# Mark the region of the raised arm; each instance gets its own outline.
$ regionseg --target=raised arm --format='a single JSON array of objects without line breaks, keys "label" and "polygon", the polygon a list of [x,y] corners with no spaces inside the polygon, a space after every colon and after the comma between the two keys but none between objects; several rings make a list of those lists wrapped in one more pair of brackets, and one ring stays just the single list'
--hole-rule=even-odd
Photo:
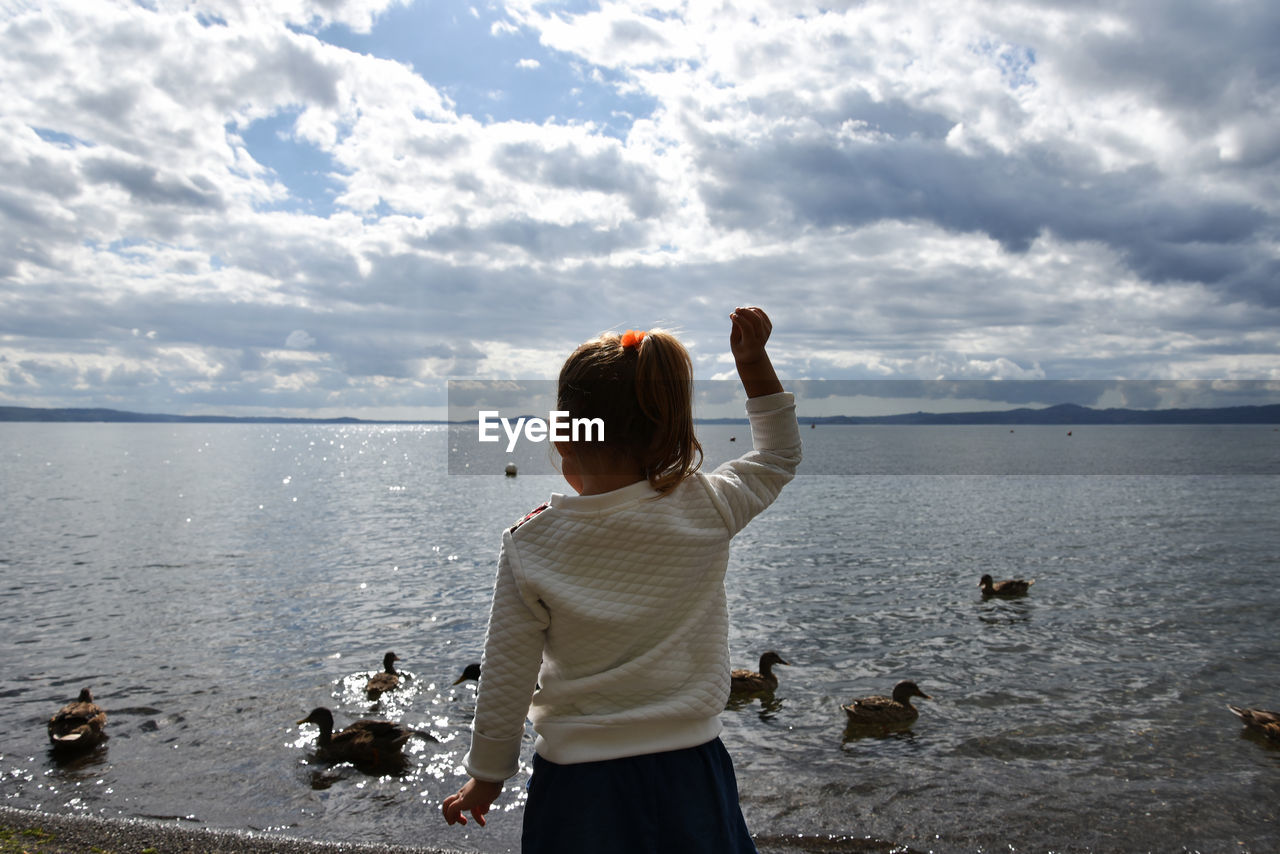
[{"label": "raised arm", "polygon": [[773,327],[766,313],[758,307],[739,307],[730,315],[731,323],[730,345],[740,379],[749,399],[784,391],[769,358],[765,346]]}]

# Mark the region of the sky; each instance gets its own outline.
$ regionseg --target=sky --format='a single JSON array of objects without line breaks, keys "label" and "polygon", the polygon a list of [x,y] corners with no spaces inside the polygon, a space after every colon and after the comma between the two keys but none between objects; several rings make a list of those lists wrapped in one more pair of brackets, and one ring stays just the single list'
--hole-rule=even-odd
[{"label": "sky", "polygon": [[1241,403],[1280,389],[1280,8],[1269,0],[954,2],[443,2],[436,0],[0,0],[0,406],[115,408],[148,413],[439,418],[450,381],[549,380],[575,345],[605,330],[673,328],[689,346],[699,380],[732,380],[728,315],[737,305],[763,305],[775,324],[769,353],[785,382],[809,381],[808,414],[881,414],[907,406],[893,382],[842,400],[837,381],[980,380],[985,402],[1024,405],[1035,380],[1122,381],[1150,393],[1153,381],[1187,380]]}]

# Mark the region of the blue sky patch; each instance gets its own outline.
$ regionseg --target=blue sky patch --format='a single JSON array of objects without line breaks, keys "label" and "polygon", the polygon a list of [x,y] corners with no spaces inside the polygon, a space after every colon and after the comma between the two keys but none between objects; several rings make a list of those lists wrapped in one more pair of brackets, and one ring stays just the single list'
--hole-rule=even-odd
[{"label": "blue sky patch", "polygon": [[[292,134],[298,112],[285,111],[253,123],[237,131],[249,152],[257,162],[270,169],[289,192],[288,200],[267,207],[272,210],[283,210],[328,217],[334,210],[334,197],[344,189],[342,182],[334,176],[341,172],[331,155],[308,143],[298,141]],[[235,128],[229,128],[229,132],[237,132]]]},{"label": "blue sky patch", "polygon": [[32,129],[43,141],[69,149],[80,147],[93,147],[93,143],[81,139],[70,134],[41,127],[32,127]]},{"label": "blue sky patch", "polygon": [[506,121],[541,123],[551,120],[566,124],[591,121],[613,137],[625,137],[635,119],[651,115],[657,103],[650,97],[619,94],[616,84],[621,83],[621,75],[609,69],[595,67],[545,47],[533,32],[493,29],[495,24],[511,24],[498,10],[449,4],[418,2],[408,6],[393,6],[378,18],[369,34],[357,33],[342,25],[331,25],[316,34],[320,39],[344,49],[410,64],[416,73],[455,102],[457,111],[485,124]]},{"label": "blue sky patch", "polygon": [[1036,61],[1035,51],[1029,47],[1013,45],[1005,45],[996,55],[997,63],[1002,75],[1014,89],[1024,86],[1034,86],[1036,81],[1032,75],[1032,71]]}]

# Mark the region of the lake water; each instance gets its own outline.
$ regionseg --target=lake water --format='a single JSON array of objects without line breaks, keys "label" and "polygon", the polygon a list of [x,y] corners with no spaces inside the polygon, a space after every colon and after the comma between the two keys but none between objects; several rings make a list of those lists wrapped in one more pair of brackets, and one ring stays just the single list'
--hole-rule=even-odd
[{"label": "lake water", "polygon": [[[735,760],[747,822],[767,850],[884,850],[955,852],[1280,851],[1280,747],[1245,735],[1225,703],[1280,707],[1280,432],[1268,427],[1113,427],[1058,427],[822,427],[805,431],[806,471],[736,540],[729,573],[733,663],[742,667],[774,648],[790,661],[773,698],[726,709],[724,739]],[[554,476],[449,476],[449,434],[436,426],[4,424],[0,433],[0,804],[55,812],[166,818],[192,826],[268,830],[307,838],[446,846],[482,852],[517,851],[526,768],[512,781],[486,827],[447,828],[437,803],[459,785],[475,685],[449,685],[481,649],[500,531],[563,485]],[[404,775],[376,777],[314,761],[314,729],[293,724],[317,704],[332,707],[340,725],[372,711],[434,732],[440,744],[413,743]],[[879,738],[847,733],[839,704],[910,677],[931,695],[912,730]],[[87,684],[110,714],[106,746],[76,761],[60,762],[48,753],[44,721]],[[406,689],[373,707],[358,689],[390,649],[411,676]],[[1037,579],[1025,599],[983,602],[976,583],[980,574]],[[746,426],[705,426],[699,431],[713,461],[742,450]],[[1025,461],[1069,458],[1078,474],[1044,474]],[[1176,474],[1146,474],[1163,459]]]}]

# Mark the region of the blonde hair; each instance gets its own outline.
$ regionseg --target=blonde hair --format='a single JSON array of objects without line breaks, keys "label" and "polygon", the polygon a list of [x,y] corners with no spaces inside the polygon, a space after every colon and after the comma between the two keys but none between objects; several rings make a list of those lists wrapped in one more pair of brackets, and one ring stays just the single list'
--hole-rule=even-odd
[{"label": "blonde hair", "polygon": [[634,341],[635,333],[628,333],[626,347],[618,333],[605,333],[579,346],[567,359],[559,374],[556,409],[568,412],[571,418],[601,418],[604,424],[603,450],[638,461],[653,489],[667,493],[700,467],[704,455],[695,434],[692,413],[692,364],[686,349],[673,334],[659,329],[647,331],[637,345]]}]

